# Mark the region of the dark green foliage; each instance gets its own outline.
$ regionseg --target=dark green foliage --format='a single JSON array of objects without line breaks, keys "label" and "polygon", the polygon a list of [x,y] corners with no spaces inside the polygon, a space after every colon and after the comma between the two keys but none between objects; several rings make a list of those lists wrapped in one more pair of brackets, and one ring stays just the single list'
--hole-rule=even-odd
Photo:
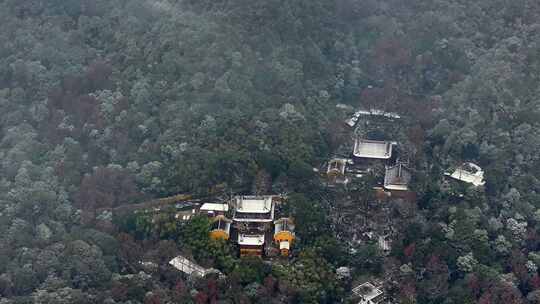
[{"label": "dark green foliage", "polygon": [[214,240],[209,237],[210,229],[210,222],[208,218],[203,216],[196,216],[181,228],[179,241],[182,246],[191,251],[195,259],[205,264],[212,265],[221,270],[228,273],[234,270],[235,272],[237,266],[235,261],[232,256],[233,252],[229,243],[223,240]]},{"label": "dark green foliage", "polygon": [[241,259],[232,272],[231,275],[237,277],[241,284],[246,285],[255,282],[262,283],[264,278],[270,273],[271,267],[267,264],[263,263],[263,261],[259,258],[246,257]]},{"label": "dark green foliage", "polygon": [[209,254],[206,252],[209,247],[210,239],[209,235],[210,231],[210,222],[207,217],[201,216],[197,216],[188,222],[182,230],[182,239],[189,247],[193,252],[194,256],[201,256]]},{"label": "dark green foliage", "polygon": [[310,250],[306,250],[300,254],[299,258],[294,264],[281,267],[275,267],[274,274],[277,278],[283,280],[284,283],[295,289],[297,293],[297,301],[304,303],[331,303],[340,297],[343,291],[336,278],[333,268],[322,258]]},{"label": "dark green foliage", "polygon": [[311,201],[302,194],[292,194],[289,198],[287,202],[290,214],[295,218],[297,228],[296,232],[300,241],[305,244],[314,244],[318,238],[322,237],[328,233],[328,226],[329,224],[324,212],[324,208],[321,204],[321,202]]}]

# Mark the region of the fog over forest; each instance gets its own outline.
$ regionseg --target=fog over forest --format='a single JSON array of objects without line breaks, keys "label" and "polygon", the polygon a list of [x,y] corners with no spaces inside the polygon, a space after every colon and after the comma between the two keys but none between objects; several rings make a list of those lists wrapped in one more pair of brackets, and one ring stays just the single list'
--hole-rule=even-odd
[{"label": "fog over forest", "polygon": [[540,304],[540,0],[0,0],[0,304],[165,304],[170,303],[223,304],[276,303],[418,304]]}]

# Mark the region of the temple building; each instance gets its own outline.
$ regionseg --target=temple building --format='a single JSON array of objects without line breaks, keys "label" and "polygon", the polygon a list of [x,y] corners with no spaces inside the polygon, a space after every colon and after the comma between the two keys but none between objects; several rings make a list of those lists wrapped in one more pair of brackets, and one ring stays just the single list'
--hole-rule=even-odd
[{"label": "temple building", "polygon": [[450,173],[446,172],[445,175],[453,179],[463,182],[471,184],[476,187],[485,185],[484,176],[484,171],[477,165],[471,162],[467,162],[458,167],[454,172]]},{"label": "temple building", "polygon": [[341,158],[334,158],[329,161],[327,171],[327,176],[329,183],[336,184],[346,184],[349,182],[349,178],[345,175],[345,172],[346,166],[349,161],[349,160]]},{"label": "temple building", "polygon": [[354,113],[351,118],[348,119],[344,122],[350,127],[355,127],[358,122],[361,116],[369,117],[372,118],[379,117],[390,120],[400,119],[402,117],[398,114],[393,112],[387,112],[383,110],[377,109],[371,108],[373,109],[365,110],[359,110]]},{"label": "temple building", "polygon": [[360,301],[359,300],[358,304],[376,304],[381,303],[384,299],[384,293],[381,288],[376,286],[370,282],[366,282],[354,288],[352,291],[355,296],[359,297]]},{"label": "temple building", "polygon": [[392,156],[392,149],[394,143],[387,141],[379,141],[357,138],[355,141],[353,151],[353,156],[358,159],[389,160]]},{"label": "temple building", "polygon": [[279,246],[280,252],[282,256],[289,256],[291,246],[295,238],[294,230],[295,226],[291,218],[282,218],[274,222],[274,242]]},{"label": "temple building", "polygon": [[[188,221],[193,217],[198,214],[199,210],[198,211],[198,206],[194,204],[184,204],[186,205],[181,205],[177,207],[176,208],[175,218],[180,221]],[[161,209],[158,209],[157,212],[161,211]]]},{"label": "temple building", "polygon": [[388,112],[383,110],[371,108],[372,109],[366,110],[358,110],[355,114],[355,115],[372,116],[377,116],[392,119],[400,119],[401,117],[398,113],[392,112]]},{"label": "temple building", "polygon": [[264,251],[265,239],[265,234],[241,233],[238,236],[238,244],[240,248],[240,257],[251,256],[257,256],[262,257]]},{"label": "temple building", "polygon": [[384,189],[391,191],[408,191],[408,185],[412,179],[412,175],[410,170],[403,163],[399,162],[393,166],[387,166],[384,179]]},{"label": "temple building", "polygon": [[240,248],[240,256],[247,256],[249,255],[262,256],[264,251],[264,247],[266,243],[266,233],[270,230],[274,220],[275,205],[274,204],[273,196],[237,196],[231,201],[231,205],[234,209],[233,222],[235,228],[238,232],[238,237],[237,241]]},{"label": "temple building", "polygon": [[216,269],[212,268],[208,269],[201,266],[197,264],[182,256],[178,256],[169,261],[169,264],[178,270],[189,276],[193,276],[204,277],[209,274],[217,274],[220,276],[224,276],[221,272]]},{"label": "temple building", "polygon": [[210,237],[215,240],[219,239],[228,240],[230,237],[230,230],[232,221],[224,216],[225,215],[219,215],[214,218],[213,219],[211,226]]}]

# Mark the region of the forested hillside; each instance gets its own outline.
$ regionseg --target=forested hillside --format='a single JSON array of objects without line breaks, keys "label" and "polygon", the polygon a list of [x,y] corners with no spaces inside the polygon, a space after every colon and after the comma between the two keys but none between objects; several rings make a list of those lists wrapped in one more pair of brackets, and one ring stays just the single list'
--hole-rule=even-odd
[{"label": "forested hillside", "polygon": [[[540,303],[540,3],[536,0],[316,0],[48,0],[0,0],[0,303],[335,303],[350,300],[350,281],[338,279],[334,270],[343,265],[354,269],[353,278],[368,275],[394,278],[388,295],[397,303]],[[343,116],[336,108],[337,103],[397,112],[405,117],[401,127],[413,146],[414,188],[418,196],[414,215],[400,219],[401,229],[389,256],[384,257],[371,245],[352,251],[338,236],[329,218],[334,206],[314,169],[343,143]],[[183,225],[170,214],[148,223],[139,218],[116,218],[104,210],[183,192],[202,198],[219,192],[248,193],[256,192],[288,193],[288,209],[297,221],[298,244],[290,261],[274,264],[255,259],[239,259],[233,246],[208,239],[209,221],[198,217]],[[485,169],[486,187],[461,189],[464,194],[458,200],[443,189],[442,174],[450,166],[467,161],[475,162]],[[168,260],[181,253],[222,272],[228,277],[191,280],[167,266]],[[342,194],[360,201],[369,196],[370,187],[364,192]],[[151,261],[156,269],[147,269],[142,261]]]}]

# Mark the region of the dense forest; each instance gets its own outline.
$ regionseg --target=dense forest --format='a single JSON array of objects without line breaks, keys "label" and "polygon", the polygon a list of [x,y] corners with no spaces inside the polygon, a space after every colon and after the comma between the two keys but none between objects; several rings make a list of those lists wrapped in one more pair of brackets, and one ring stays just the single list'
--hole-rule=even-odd
[{"label": "dense forest", "polygon": [[[386,290],[393,303],[540,303],[540,3],[536,0],[315,0],[48,0],[0,0],[0,304],[31,303],[358,303],[351,293],[351,282],[363,276],[391,277],[394,284]],[[404,115],[400,127],[415,151],[411,156],[417,200],[407,216],[395,211],[400,230],[387,257],[371,244],[352,249],[339,236],[330,218],[334,200],[346,196],[358,201],[354,208],[362,209],[371,192],[367,179],[358,181],[356,191],[327,189],[314,170],[343,143],[344,117],[335,104],[385,109]],[[150,221],[142,216],[115,217],[107,209],[181,193],[204,197],[221,192],[239,193],[287,193],[287,208],[296,220],[298,240],[291,259],[274,263],[255,258],[239,259],[234,245],[209,239],[209,220],[199,216],[186,223],[177,222],[172,211]],[[444,190],[442,179],[445,168],[466,161],[473,161],[485,169],[486,183],[483,188],[463,187],[459,200]],[[188,278],[168,265],[168,261],[181,253],[203,265],[221,270],[227,277]],[[344,265],[353,269],[352,278],[342,280],[335,271]]]}]

